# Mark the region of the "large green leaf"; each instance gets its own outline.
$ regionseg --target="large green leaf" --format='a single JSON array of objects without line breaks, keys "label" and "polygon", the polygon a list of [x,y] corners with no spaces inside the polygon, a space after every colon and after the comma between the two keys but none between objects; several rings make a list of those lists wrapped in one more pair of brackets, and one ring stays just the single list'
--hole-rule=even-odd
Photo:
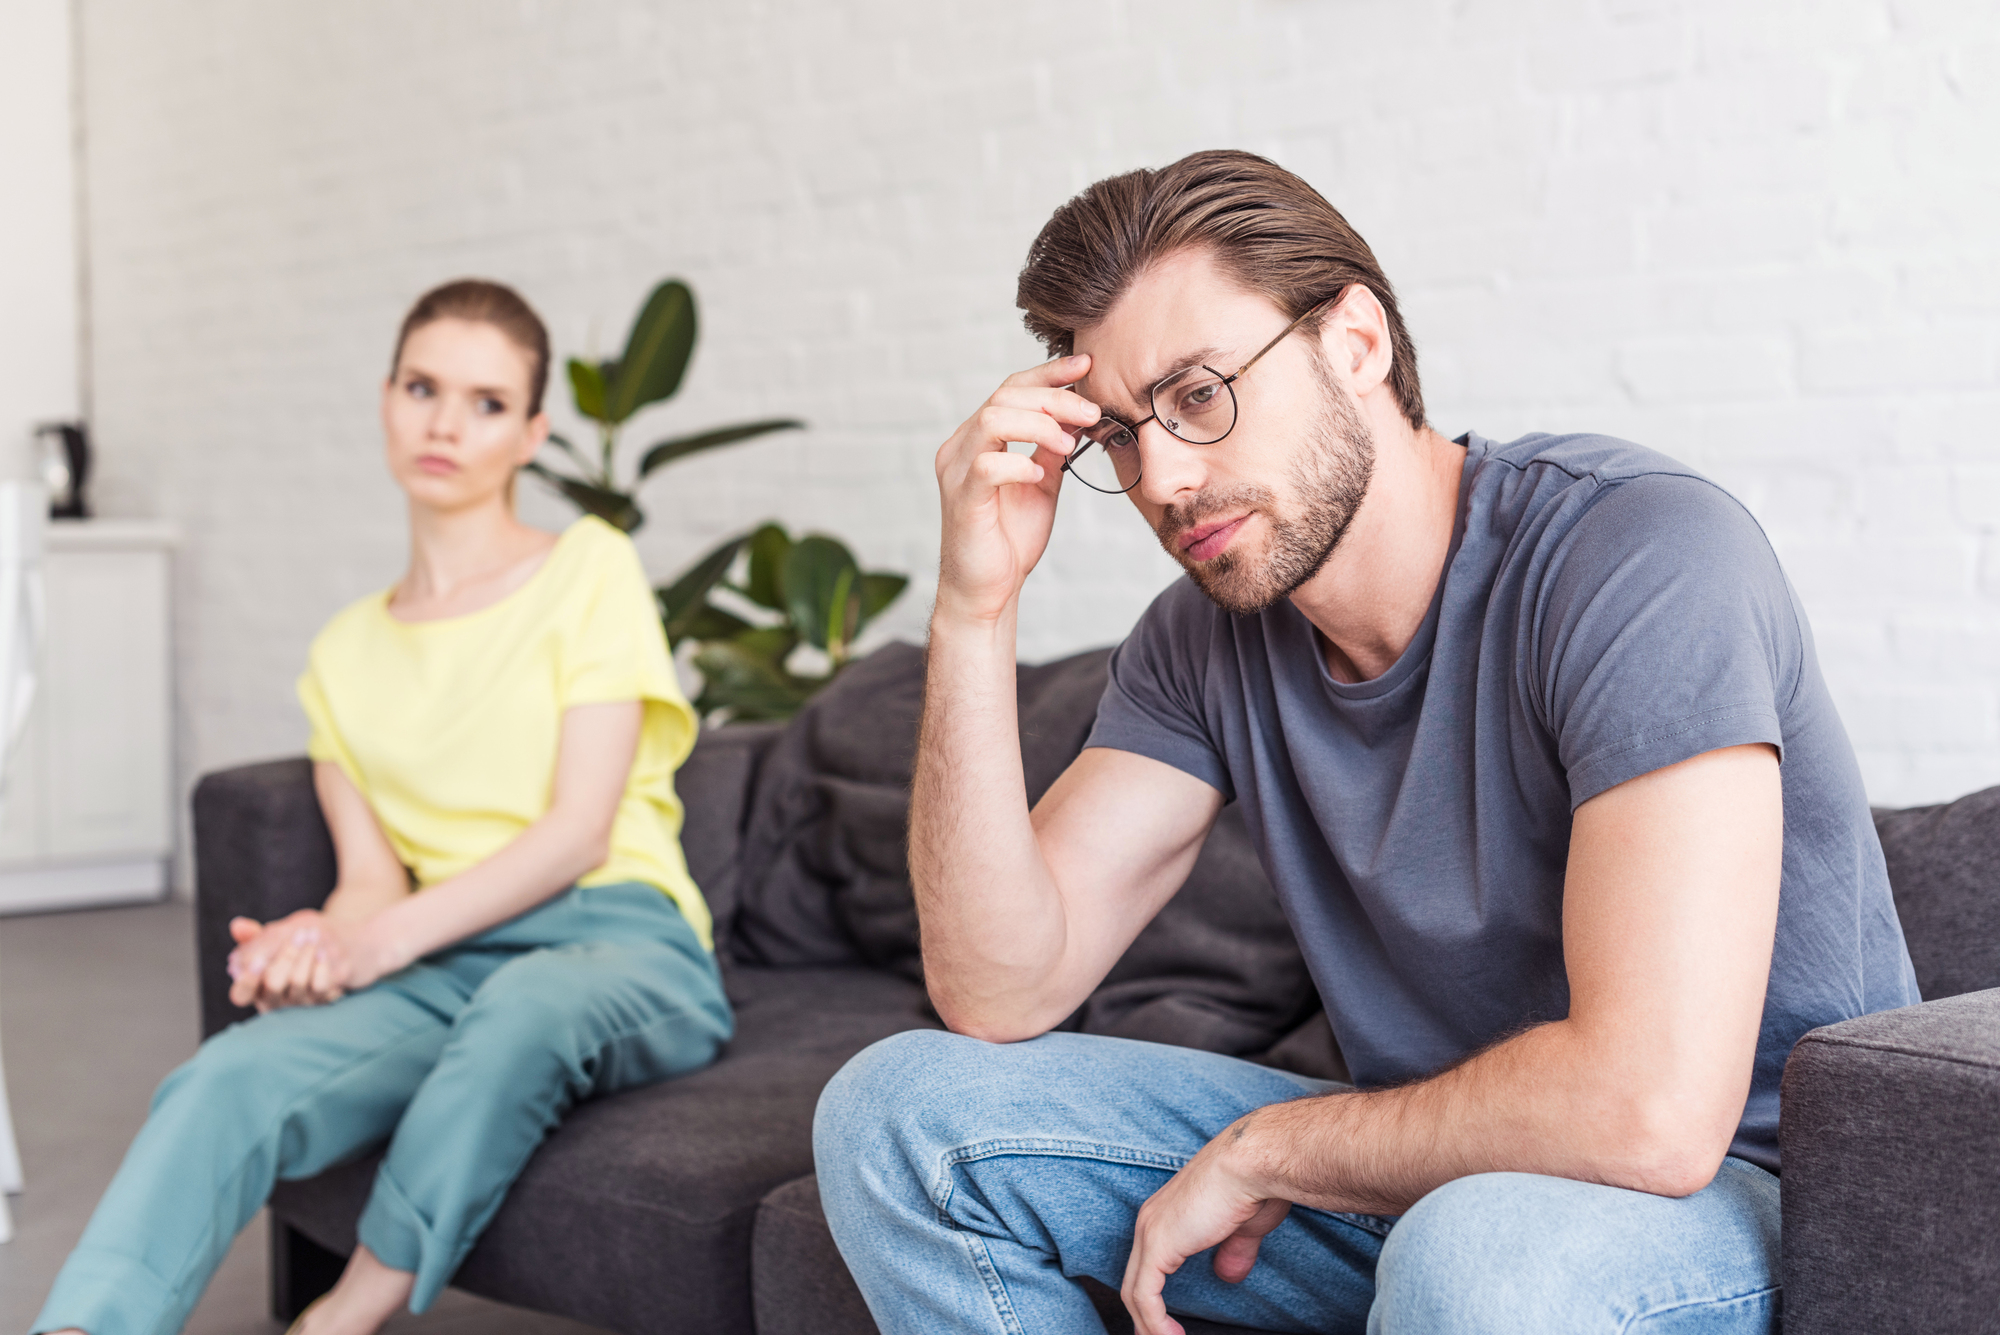
[{"label": "large green leaf", "polygon": [[637,476],[642,479],[665,464],[694,453],[729,445],[779,430],[802,429],[805,424],[797,419],[768,419],[708,431],[692,435],[677,437],[662,441],[649,448],[641,458]]},{"label": "large green leaf", "polygon": [[821,679],[796,678],[740,643],[725,641],[703,645],[693,662],[704,678],[704,687],[695,704],[704,714],[725,709],[736,719],[746,721],[790,718],[825,681]]},{"label": "large green leaf", "polygon": [[783,672],[786,661],[799,642],[796,632],[788,625],[779,625],[749,629],[731,638],[736,646]]},{"label": "large green leaf", "polygon": [[679,634],[669,637],[676,643],[684,639],[702,643],[713,641],[735,639],[759,629],[746,620],[710,603],[701,603],[690,610],[681,621]]},{"label": "large green leaf", "polygon": [[793,544],[789,534],[776,523],[766,523],[753,532],[748,540],[750,553],[747,581],[742,591],[753,603],[781,612],[786,610],[784,595],[784,564]]},{"label": "large green leaf", "polygon": [[738,535],[717,546],[698,560],[671,583],[655,590],[669,642],[677,642],[691,631],[690,622],[705,604],[706,596],[726,575],[750,535]]},{"label": "large green leaf", "polygon": [[895,601],[907,587],[909,581],[907,576],[885,572],[868,572],[861,577],[860,598],[860,626],[865,626]]},{"label": "large green leaf", "polygon": [[626,345],[606,386],[605,419],[614,424],[623,423],[641,407],[670,398],[679,388],[696,341],[697,327],[694,297],[686,282],[675,279],[662,282],[653,290],[631,328]]},{"label": "large green leaf", "polygon": [[829,625],[836,625],[837,607],[842,609],[861,576],[857,562],[845,545],[825,535],[810,535],[794,544],[785,559],[783,580],[785,609],[794,628],[810,643],[821,649],[829,648]]},{"label": "large green leaf", "polygon": [[826,648],[836,664],[844,662],[859,624],[860,594],[858,587],[860,572],[858,566],[841,569],[826,607]]},{"label": "large green leaf", "polygon": [[644,516],[630,495],[558,473],[532,460],[524,469],[557,490],[585,513],[596,515],[627,533],[635,531],[644,523]]},{"label": "large green leaf", "polygon": [[606,422],[606,384],[605,367],[571,357],[566,364],[576,409],[582,416],[601,422]]}]

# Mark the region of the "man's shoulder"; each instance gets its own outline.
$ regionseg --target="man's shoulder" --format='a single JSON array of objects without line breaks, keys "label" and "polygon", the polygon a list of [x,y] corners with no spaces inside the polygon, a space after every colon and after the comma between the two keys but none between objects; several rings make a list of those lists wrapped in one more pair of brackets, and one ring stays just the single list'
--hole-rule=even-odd
[{"label": "man's shoulder", "polygon": [[1483,471],[1490,466],[1519,473],[1538,473],[1558,482],[1565,478],[1580,483],[1622,483],[1649,476],[1675,477],[1707,482],[1697,470],[1659,451],[1616,437],[1594,433],[1532,433],[1505,443],[1489,441],[1472,434],[1466,438],[1469,447],[1480,452],[1476,468]]},{"label": "man's shoulder", "polygon": [[1472,490],[1487,495],[1486,504],[1499,513],[1511,513],[1513,530],[1532,523],[1542,550],[1573,546],[1587,535],[1614,548],[1643,546],[1662,540],[1683,541],[1705,536],[1737,547],[1766,545],[1760,525],[1738,499],[1696,469],[1658,451],[1614,437],[1597,434],[1533,435],[1502,444],[1470,438],[1469,444],[1476,452]]}]

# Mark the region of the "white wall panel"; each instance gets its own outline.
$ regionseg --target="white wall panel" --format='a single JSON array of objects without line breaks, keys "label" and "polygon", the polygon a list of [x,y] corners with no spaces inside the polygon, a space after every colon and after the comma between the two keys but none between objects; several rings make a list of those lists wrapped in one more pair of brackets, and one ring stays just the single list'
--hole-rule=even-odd
[{"label": "white wall panel", "polygon": [[0,477],[28,476],[31,429],[36,422],[77,416],[78,281],[73,144],[70,11],[68,0],[0,0],[0,199]]},{"label": "white wall panel", "polygon": [[[655,277],[685,274],[703,300],[704,336],[681,400],[641,421],[636,438],[756,415],[801,414],[813,428],[689,462],[650,487],[642,551],[662,575],[727,533],[769,516],[846,535],[869,561],[917,575],[888,632],[918,635],[936,562],[932,451],[1002,375],[1038,357],[1012,309],[1013,274],[1051,208],[1096,176],[1222,144],[1267,152],[1310,178],[1368,235],[1406,298],[1434,422],[1445,431],[1612,430],[1691,461],[1737,492],[1766,523],[1813,615],[1826,668],[1878,802],[1929,800],[2000,780],[2000,246],[2000,7],[1987,0],[1410,0],[1239,0],[1235,3],[591,3],[351,0],[313,7],[240,0],[85,0],[98,416],[111,507],[179,519],[189,539],[177,567],[183,775],[302,745],[291,685],[312,632],[334,609],[399,569],[403,520],[379,462],[373,398],[400,310],[426,284],[470,272],[516,282],[550,317],[562,353],[608,348]],[[1118,503],[1073,497],[1027,598],[1022,652],[1045,657],[1116,638],[1174,570]]]}]

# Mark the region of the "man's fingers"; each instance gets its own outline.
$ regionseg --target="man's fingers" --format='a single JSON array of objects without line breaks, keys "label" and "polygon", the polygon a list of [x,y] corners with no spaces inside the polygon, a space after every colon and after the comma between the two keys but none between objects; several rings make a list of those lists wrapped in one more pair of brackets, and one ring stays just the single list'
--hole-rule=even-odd
[{"label": "man's fingers", "polygon": [[1006,387],[1055,387],[1066,386],[1075,382],[1088,372],[1091,363],[1088,355],[1078,354],[1062,358],[1056,358],[1042,364],[1019,371],[1008,377],[1002,384]]},{"label": "man's fingers", "polygon": [[1056,419],[1039,410],[988,404],[975,416],[983,452],[992,452],[1012,442],[1025,442],[1049,448],[1059,454],[1067,455],[1075,449],[1075,440]]},{"label": "man's fingers", "polygon": [[1227,1239],[1216,1248],[1212,1268],[1219,1279],[1234,1284],[1243,1282],[1253,1270],[1261,1242],[1261,1236],[1245,1236],[1238,1234]]},{"label": "man's fingers", "polygon": [[1099,421],[1103,414],[1098,405],[1069,389],[1056,388],[1004,386],[989,399],[989,406],[1043,413],[1059,423],[1074,427],[1089,426]]},{"label": "man's fingers", "polygon": [[1156,1266],[1142,1263],[1137,1273],[1128,1277],[1127,1291],[1123,1296],[1128,1312],[1133,1318],[1135,1335],[1184,1335],[1183,1327],[1171,1317],[1164,1304],[1163,1289],[1166,1276]]},{"label": "man's fingers", "polygon": [[1134,1322],[1135,1335],[1184,1335],[1183,1328],[1168,1314],[1164,1303],[1163,1290],[1167,1275],[1178,1269],[1181,1259],[1155,1255],[1155,1244],[1143,1213],[1138,1221],[1121,1290],[1121,1298]]},{"label": "man's fingers", "polygon": [[1271,1199],[1262,1202],[1255,1213],[1230,1236],[1217,1246],[1213,1262],[1214,1273],[1226,1282],[1239,1283],[1246,1279],[1254,1267],[1263,1238],[1282,1223],[1291,1208],[1290,1203],[1281,1199]]},{"label": "man's fingers", "polygon": [[985,453],[974,460],[969,470],[969,479],[995,488],[1012,484],[1033,484],[1041,482],[1046,475],[1046,470],[1031,457],[1016,453]]}]

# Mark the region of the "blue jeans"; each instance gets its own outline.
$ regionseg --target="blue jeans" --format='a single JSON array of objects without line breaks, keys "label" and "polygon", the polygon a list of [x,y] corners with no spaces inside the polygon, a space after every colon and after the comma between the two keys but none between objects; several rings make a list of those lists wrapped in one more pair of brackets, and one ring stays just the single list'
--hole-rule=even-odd
[{"label": "blue jeans", "polygon": [[239,1230],[262,1206],[275,1180],[310,1177],[387,1139],[389,1148],[358,1226],[359,1240],[387,1265],[416,1274],[410,1309],[421,1313],[447,1283],[540,1143],[576,1100],[685,1074],[711,1062],[734,1025],[714,959],[664,892],[632,881],[571,891],[329,1005],[273,1011],[222,1030],[162,1083],[147,1120],[54,1285],[34,1331],[78,1327],[92,1335],[166,1335],[180,1328]]},{"label": "blue jeans", "polygon": [[[1103,1329],[1077,1277],[1120,1286],[1137,1209],[1222,1128],[1253,1108],[1329,1089],[1325,1083],[1210,1053],[1110,1038],[1055,1033],[1020,1045],[994,1045],[939,1031],[900,1033],[860,1053],[826,1087],[816,1116],[815,1149],[821,1198],[835,1238],[884,1335],[945,1330],[1016,1335]],[[1778,1309],[1778,1179],[1756,1166],[1730,1158],[1707,1189],[1682,1200],[1526,1173],[1486,1173],[1446,1183],[1398,1218],[1295,1209],[1264,1241],[1253,1273],[1239,1286],[1215,1278],[1208,1253],[1190,1259],[1164,1288],[1171,1312],[1265,1330],[1393,1335],[1563,1335],[1568,1332],[1772,1332]]]}]

